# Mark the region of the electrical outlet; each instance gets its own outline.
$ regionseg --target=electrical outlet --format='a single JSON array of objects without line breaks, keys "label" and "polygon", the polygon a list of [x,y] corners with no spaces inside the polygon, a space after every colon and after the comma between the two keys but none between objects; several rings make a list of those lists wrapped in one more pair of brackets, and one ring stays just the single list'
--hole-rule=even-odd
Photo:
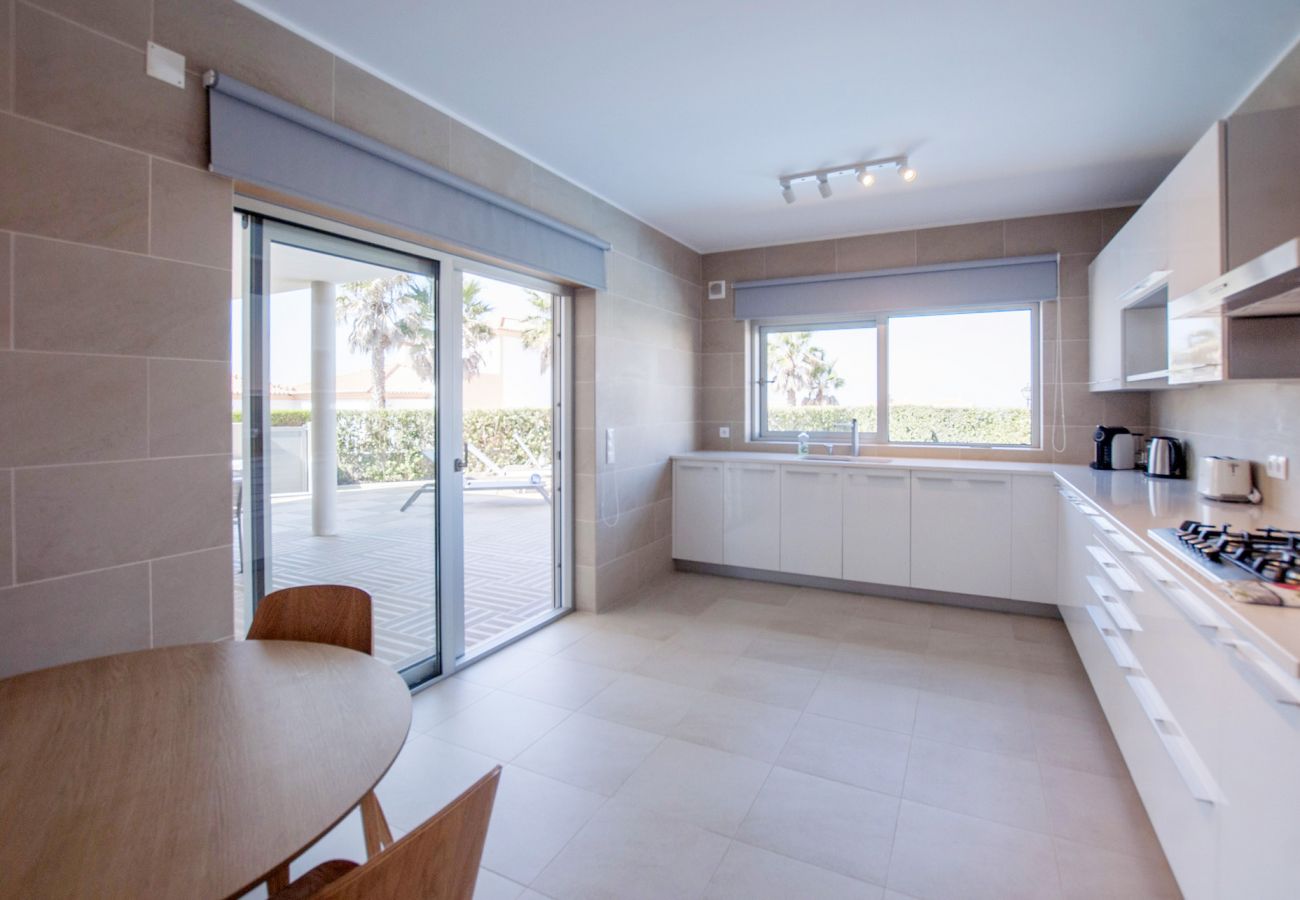
[{"label": "electrical outlet", "polygon": [[607,428],[605,438],[606,464],[611,465],[615,463],[615,441],[613,428]]},{"label": "electrical outlet", "polygon": [[1289,462],[1287,456],[1277,455],[1271,455],[1267,457],[1266,466],[1266,473],[1268,477],[1280,480],[1286,480],[1288,476]]},{"label": "electrical outlet", "polygon": [[720,438],[727,439],[730,437],[730,428],[727,426],[720,426],[718,430],[719,436]]}]

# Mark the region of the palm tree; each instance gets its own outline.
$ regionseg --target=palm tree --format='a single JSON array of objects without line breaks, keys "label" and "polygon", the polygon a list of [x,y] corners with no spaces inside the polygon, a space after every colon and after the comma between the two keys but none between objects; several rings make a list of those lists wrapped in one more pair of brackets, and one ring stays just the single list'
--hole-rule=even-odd
[{"label": "palm tree", "polygon": [[812,348],[810,354],[817,360],[811,366],[807,374],[808,391],[803,405],[826,406],[837,406],[838,401],[833,391],[844,387],[845,379],[834,372],[835,363],[825,361],[825,351],[821,348]]},{"label": "palm tree", "polygon": [[462,293],[462,360],[464,376],[468,379],[475,377],[481,370],[485,362],[480,347],[494,336],[494,328],[483,319],[491,310],[490,304],[479,296],[483,286],[476,280],[469,278],[464,281]]},{"label": "palm tree", "polygon": [[398,274],[386,278],[343,284],[343,292],[338,298],[337,315],[340,320],[351,324],[348,339],[352,351],[370,354],[371,392],[374,405],[381,409],[386,407],[386,357],[389,352],[409,345],[427,328],[425,309],[415,297],[415,278],[407,274]]},{"label": "palm tree", "polygon": [[785,394],[787,406],[793,407],[799,404],[799,398],[807,390],[809,370],[815,361],[811,356],[811,332],[779,332],[776,340],[768,345],[768,376],[778,392]]},{"label": "palm tree", "polygon": [[521,340],[525,349],[538,348],[540,355],[540,373],[544,373],[550,368],[553,343],[552,336],[552,320],[551,297],[532,291],[528,291],[528,299],[534,310],[524,321],[524,329],[521,335]]}]

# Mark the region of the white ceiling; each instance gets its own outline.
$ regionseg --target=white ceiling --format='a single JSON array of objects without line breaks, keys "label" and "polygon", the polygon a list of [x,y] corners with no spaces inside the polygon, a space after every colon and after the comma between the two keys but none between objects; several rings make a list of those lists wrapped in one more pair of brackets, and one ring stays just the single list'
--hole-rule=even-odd
[{"label": "white ceiling", "polygon": [[[1300,30],[1300,4],[1292,0],[902,0],[886,3],[861,0],[499,0],[476,2],[429,0],[239,0],[440,108],[702,252],[893,229],[1110,206],[1142,200],[1212,121],[1227,114],[1295,40]],[[794,205],[784,204],[775,179],[782,173],[907,152],[921,175],[912,186],[884,176],[870,192],[839,178],[829,201],[804,184]]]}]

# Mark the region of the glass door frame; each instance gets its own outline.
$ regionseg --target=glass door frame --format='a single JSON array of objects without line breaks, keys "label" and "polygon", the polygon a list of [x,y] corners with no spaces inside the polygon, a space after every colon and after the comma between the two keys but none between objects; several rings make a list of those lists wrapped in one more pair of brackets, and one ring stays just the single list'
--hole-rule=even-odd
[{"label": "glass door frame", "polygon": [[[572,398],[573,394],[573,291],[564,284],[490,264],[236,193],[233,211],[250,217],[250,227],[243,230],[244,258],[249,263],[243,279],[243,321],[246,336],[260,334],[260,341],[243,341],[245,377],[255,374],[258,386],[269,385],[269,361],[261,351],[269,337],[269,317],[265,315],[270,241],[278,229],[319,238],[323,253],[362,246],[375,250],[374,262],[393,264],[394,255],[431,262],[435,287],[435,398],[437,538],[436,645],[434,657],[401,673],[413,687],[427,686],[549,624],[574,610]],[[462,450],[462,305],[442,298],[460,299],[464,276],[469,274],[511,283],[553,296],[552,432],[554,461],[553,580],[556,609],[503,640],[490,642],[466,657],[464,644],[464,587],[463,475],[457,466]],[[262,393],[251,403],[251,381],[245,380],[245,422],[258,421],[258,428],[243,428],[244,487],[248,505],[246,543],[264,548],[270,525],[269,486],[262,467],[264,435],[269,437],[270,405]],[[254,598],[253,586],[265,586],[265,559],[251,551],[244,575],[246,595]]]}]

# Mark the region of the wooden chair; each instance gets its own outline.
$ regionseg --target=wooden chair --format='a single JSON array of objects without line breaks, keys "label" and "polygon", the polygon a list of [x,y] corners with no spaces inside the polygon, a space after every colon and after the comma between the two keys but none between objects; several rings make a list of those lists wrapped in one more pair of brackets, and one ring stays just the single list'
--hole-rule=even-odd
[{"label": "wooden chair", "polygon": [[[371,596],[359,588],[340,585],[309,585],[281,589],[266,595],[258,604],[247,636],[248,640],[290,640],[330,644],[371,655],[373,651]],[[391,833],[375,793],[371,790],[360,801],[367,853],[372,856],[392,842]],[[279,891],[288,884],[288,862],[276,869],[267,880],[268,893]]]},{"label": "wooden chair", "polygon": [[281,891],[272,895],[271,900],[405,900],[470,900],[474,891],[501,769],[497,766],[442,810],[391,846],[361,865],[341,860],[334,860],[316,867]]}]

